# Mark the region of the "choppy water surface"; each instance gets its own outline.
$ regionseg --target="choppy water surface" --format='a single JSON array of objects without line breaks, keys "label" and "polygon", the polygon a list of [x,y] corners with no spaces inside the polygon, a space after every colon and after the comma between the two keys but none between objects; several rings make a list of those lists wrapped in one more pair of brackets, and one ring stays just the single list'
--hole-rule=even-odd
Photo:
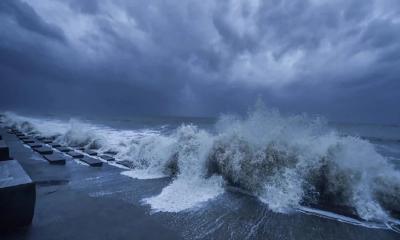
[{"label": "choppy water surface", "polygon": [[[177,118],[144,118],[119,120],[59,120],[52,118],[33,118],[6,112],[2,119],[6,125],[16,127],[25,132],[56,137],[57,142],[73,146],[83,146],[97,149],[101,152],[116,151],[116,159],[132,161],[132,169],[121,173],[134,178],[147,179],[169,176],[173,180],[157,195],[142,199],[142,203],[150,206],[153,214],[172,214],[174,220],[171,224],[192,226],[185,235],[189,238],[214,238],[220,234],[231,233],[233,238],[253,238],[257,236],[279,236],[283,239],[289,239],[295,235],[312,237],[334,228],[349,231],[350,226],[361,226],[367,229],[388,229],[398,231],[400,211],[400,126],[392,126],[353,124],[328,124],[322,119],[303,116],[283,116],[278,112],[261,108],[250,113],[246,117],[224,116],[217,119]],[[268,235],[275,231],[284,230],[285,226],[292,226],[277,235]],[[342,233],[331,233],[327,236],[340,237]],[[274,229],[267,229],[271,222],[275,222]],[[369,233],[353,230],[353,234],[365,234]],[[306,228],[314,228],[310,233]]]}]

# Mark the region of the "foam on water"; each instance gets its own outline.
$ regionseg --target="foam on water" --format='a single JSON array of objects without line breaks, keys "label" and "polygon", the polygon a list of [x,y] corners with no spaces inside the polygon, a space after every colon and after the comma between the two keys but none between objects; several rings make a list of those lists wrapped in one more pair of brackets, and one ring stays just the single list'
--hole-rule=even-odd
[{"label": "foam on water", "polygon": [[155,179],[168,177],[168,175],[157,172],[156,173],[152,173],[146,169],[135,169],[133,170],[125,171],[121,172],[121,174],[132,178],[139,179]]},{"label": "foam on water", "polygon": [[120,130],[79,120],[62,121],[50,119],[27,118],[11,113],[6,113],[4,120],[6,124],[27,132],[56,137],[56,141],[66,144],[97,148],[101,153],[110,150],[117,152],[116,159],[131,161],[133,170],[121,174],[140,179],[145,179],[171,176],[173,180],[160,194],[143,200],[145,204],[150,204],[154,211],[176,212],[192,208],[221,194],[227,186],[233,186],[256,196],[272,210],[278,212],[287,212],[305,205],[325,205],[343,207],[353,210],[361,219],[383,223],[392,221],[391,214],[400,212],[400,173],[392,167],[389,160],[377,152],[374,145],[366,140],[352,136],[344,136],[329,127],[323,119],[300,115],[290,116],[283,116],[277,111],[272,111],[259,107],[243,118],[232,116],[224,116],[220,118],[213,133],[192,125],[183,125],[168,134],[152,129]]},{"label": "foam on water", "polygon": [[356,219],[344,216],[330,212],[306,207],[299,207],[297,210],[300,212],[310,215],[313,215],[321,217],[338,221],[354,225],[377,229],[386,229],[387,227],[385,224],[379,223],[361,221]]},{"label": "foam on water", "polygon": [[163,212],[179,212],[185,210],[192,209],[200,204],[212,199],[218,196],[224,192],[222,185],[223,181],[220,177],[215,176],[206,180],[202,179],[192,179],[188,180],[180,178],[177,179],[172,183],[169,186],[165,187],[159,195],[149,198],[144,199],[143,202],[147,204],[150,204],[154,212],[162,211]]}]

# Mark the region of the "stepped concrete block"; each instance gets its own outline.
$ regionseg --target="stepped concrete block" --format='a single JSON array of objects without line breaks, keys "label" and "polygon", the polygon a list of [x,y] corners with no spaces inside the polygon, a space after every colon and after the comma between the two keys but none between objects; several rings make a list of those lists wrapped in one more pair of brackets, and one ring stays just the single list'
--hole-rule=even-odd
[{"label": "stepped concrete block", "polygon": [[83,162],[84,162],[89,165],[93,167],[101,167],[103,163],[103,162],[97,159],[91,157],[85,156],[79,160]]},{"label": "stepped concrete block", "polygon": [[67,152],[67,154],[74,158],[82,158],[85,156],[81,153],[79,153],[75,151],[69,151],[71,152]]},{"label": "stepped concrete block", "polygon": [[61,147],[61,145],[57,143],[50,143],[49,145],[54,148]]},{"label": "stepped concrete block", "polygon": [[123,166],[130,168],[134,168],[133,162],[132,161],[124,160],[122,161],[118,161],[117,163]]},{"label": "stepped concrete block", "polygon": [[34,150],[39,153],[43,155],[49,155],[53,153],[53,151],[50,147],[42,146],[43,147],[35,148]]},{"label": "stepped concrete block", "polygon": [[23,143],[27,144],[31,143],[35,143],[35,139],[31,138],[28,138],[23,140],[22,139]]},{"label": "stepped concrete block", "polygon": [[32,142],[34,143],[27,143],[28,146],[32,148],[39,148],[43,146],[41,143],[37,142]]},{"label": "stepped concrete block", "polygon": [[0,140],[0,161],[8,160],[10,159],[9,150],[9,149],[6,143],[2,140]]},{"label": "stepped concrete block", "polygon": [[0,162],[0,228],[8,230],[11,229],[30,225],[33,219],[36,194],[35,184],[19,163],[18,161],[14,160]]},{"label": "stepped concrete block", "polygon": [[97,152],[92,150],[85,150],[84,152],[89,155],[93,156],[97,156]]},{"label": "stepped concrete block", "polygon": [[118,152],[114,151],[109,150],[109,151],[104,152],[104,154],[111,155],[113,156],[118,154],[116,153]]},{"label": "stepped concrete block", "polygon": [[100,159],[101,158],[107,161],[115,161],[115,158],[107,155],[100,155]]},{"label": "stepped concrete block", "polygon": [[62,146],[60,147],[56,147],[54,148],[58,150],[58,151],[66,153],[72,151],[72,149],[68,147]]},{"label": "stepped concrete block", "polygon": [[66,161],[64,156],[61,155],[63,154],[56,153],[52,153],[54,154],[44,155],[42,156],[51,164],[53,164],[64,165]]}]

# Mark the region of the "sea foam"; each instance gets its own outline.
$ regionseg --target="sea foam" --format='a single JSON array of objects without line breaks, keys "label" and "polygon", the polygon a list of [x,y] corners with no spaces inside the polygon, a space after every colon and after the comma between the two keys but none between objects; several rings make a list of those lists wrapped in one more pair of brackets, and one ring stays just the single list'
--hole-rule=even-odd
[{"label": "sea foam", "polygon": [[329,128],[323,119],[304,115],[284,116],[277,111],[259,107],[243,117],[231,116],[221,116],[212,132],[190,124],[184,124],[168,134],[152,129],[120,130],[76,119],[65,121],[24,117],[13,113],[6,113],[3,119],[6,125],[16,127],[22,131],[47,136],[54,136],[58,142],[69,145],[96,148],[102,153],[111,150],[117,152],[116,159],[132,161],[133,170],[122,174],[137,178],[148,178],[170,176],[172,181],[160,194],[143,200],[145,204],[150,204],[154,211],[162,211],[173,212],[186,210],[200,205],[220,195],[227,186],[232,186],[256,196],[273,211],[286,212],[304,206],[333,206],[349,209],[366,221],[388,222],[392,215],[400,213],[400,173],[394,169],[387,159],[376,151],[375,146],[366,140],[353,136],[343,136],[333,129]]}]

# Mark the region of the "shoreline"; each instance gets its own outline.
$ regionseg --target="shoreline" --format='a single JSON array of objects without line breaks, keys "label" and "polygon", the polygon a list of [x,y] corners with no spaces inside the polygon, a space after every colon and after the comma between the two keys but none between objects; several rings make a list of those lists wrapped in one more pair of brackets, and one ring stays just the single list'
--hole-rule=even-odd
[{"label": "shoreline", "polygon": [[[121,174],[125,169],[106,164],[99,168],[90,167],[70,158],[66,159],[66,165],[51,165],[40,155],[24,145],[13,135],[8,134],[2,128],[0,131],[10,148],[11,155],[18,160],[37,185],[37,203],[33,222],[31,227],[3,234],[5,239],[67,239],[192,239],[224,238],[236,226],[233,239],[241,239],[245,236],[252,235],[251,239],[263,239],[267,236],[274,238],[285,235],[287,239],[307,237],[315,239],[334,239],[346,237],[350,239],[369,239],[378,235],[382,239],[398,239],[398,234],[387,229],[376,229],[358,226],[332,219],[325,219],[320,216],[299,212],[290,214],[273,213],[264,205],[255,199],[242,194],[228,191],[221,196],[196,209],[175,213],[151,212],[150,207],[142,204],[142,199],[159,194],[170,182],[170,178],[142,180],[135,179]],[[310,228],[314,229],[308,232]]]}]

